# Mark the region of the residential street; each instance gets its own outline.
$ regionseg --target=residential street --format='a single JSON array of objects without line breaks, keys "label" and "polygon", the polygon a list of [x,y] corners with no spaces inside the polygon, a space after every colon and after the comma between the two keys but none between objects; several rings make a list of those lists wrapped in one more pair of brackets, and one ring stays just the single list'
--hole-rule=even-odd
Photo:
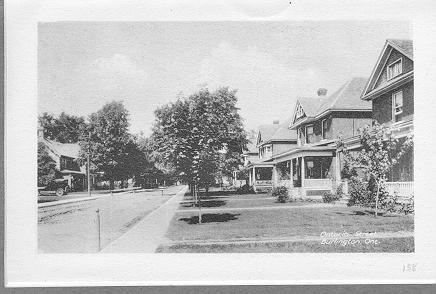
[{"label": "residential street", "polygon": [[112,196],[104,196],[97,199],[64,204],[52,206],[40,207],[38,213],[38,248],[40,253],[76,253],[95,252],[99,251],[98,225],[97,218],[97,210],[100,210],[100,234],[101,238],[100,245],[101,249],[128,231],[136,224],[149,214],[158,208],[183,188],[185,186],[172,186],[163,190],[163,196],[161,190],[148,191],[144,192],[115,194]]}]

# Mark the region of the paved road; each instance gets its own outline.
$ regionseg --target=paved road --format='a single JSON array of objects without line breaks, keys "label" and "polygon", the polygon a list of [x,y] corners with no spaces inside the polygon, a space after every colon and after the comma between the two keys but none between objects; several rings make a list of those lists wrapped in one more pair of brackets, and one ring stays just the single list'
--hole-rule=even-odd
[{"label": "paved road", "polygon": [[97,215],[96,210],[99,209],[100,213],[100,243],[102,248],[125,233],[150,213],[159,207],[178,192],[182,188],[179,186],[174,186],[165,189],[163,195],[160,190],[144,192],[123,194],[102,197],[98,199],[46,207],[42,207],[38,209],[38,240],[39,252],[46,253],[75,253],[98,252],[98,236]]}]

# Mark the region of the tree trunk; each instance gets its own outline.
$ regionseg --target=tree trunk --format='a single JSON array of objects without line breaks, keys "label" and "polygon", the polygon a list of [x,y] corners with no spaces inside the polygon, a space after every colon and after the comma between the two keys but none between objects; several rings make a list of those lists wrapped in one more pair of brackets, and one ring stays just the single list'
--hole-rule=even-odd
[{"label": "tree trunk", "polygon": [[377,182],[377,187],[376,200],[375,215],[376,218],[378,214],[378,210],[379,194],[379,189],[380,185],[379,182],[375,181]]}]

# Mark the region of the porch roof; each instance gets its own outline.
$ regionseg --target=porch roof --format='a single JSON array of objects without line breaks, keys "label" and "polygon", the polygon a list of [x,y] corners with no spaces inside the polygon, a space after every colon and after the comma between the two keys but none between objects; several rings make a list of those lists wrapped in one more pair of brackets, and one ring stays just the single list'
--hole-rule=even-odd
[{"label": "porch roof", "polygon": [[274,163],[277,163],[285,161],[294,158],[302,156],[332,156],[333,158],[333,152],[336,151],[336,147],[330,146],[300,146],[296,148],[289,151],[284,152],[275,156],[274,157]]}]

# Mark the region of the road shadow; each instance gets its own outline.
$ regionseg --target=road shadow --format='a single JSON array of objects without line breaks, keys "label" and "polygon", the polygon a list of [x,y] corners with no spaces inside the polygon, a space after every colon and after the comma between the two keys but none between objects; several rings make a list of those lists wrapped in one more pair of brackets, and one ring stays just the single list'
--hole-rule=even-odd
[{"label": "road shadow", "polygon": [[[202,214],[202,223],[223,222],[227,222],[232,220],[236,220],[240,214],[223,213],[217,214],[213,214],[205,213],[207,214]],[[180,218],[179,221],[183,221],[190,225],[193,224],[198,224],[199,220],[199,216],[193,216],[189,218]]]}]

